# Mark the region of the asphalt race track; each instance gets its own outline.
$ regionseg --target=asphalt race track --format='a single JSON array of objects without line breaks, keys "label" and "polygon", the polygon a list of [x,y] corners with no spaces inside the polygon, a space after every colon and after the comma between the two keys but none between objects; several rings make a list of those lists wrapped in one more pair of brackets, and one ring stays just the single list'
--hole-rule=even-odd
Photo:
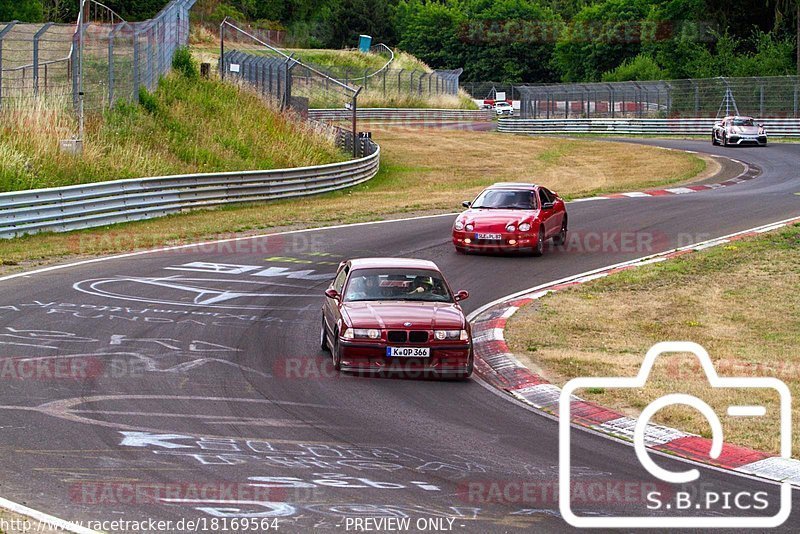
[{"label": "asphalt race track", "polygon": [[[454,382],[337,376],[319,346],[321,295],[340,260],[360,256],[418,257],[433,260],[442,268],[454,289],[468,289],[467,312],[501,296],[558,278],[794,216],[800,216],[800,145],[778,144],[756,149],[721,149],[704,142],[658,141],[659,145],[723,154],[758,166],[763,173],[754,180],[723,189],[676,196],[603,200],[569,204],[570,231],[581,239],[599,235],[607,240],[600,250],[551,251],[541,258],[458,255],[450,244],[451,216],[326,229],[131,256],[14,278],[0,283],[0,375],[0,443],[4,459],[0,473],[0,496],[67,520],[277,518],[279,531],[354,530],[354,518],[411,518],[411,529],[437,526],[470,532],[501,532],[525,529],[546,532],[568,531],[553,493],[558,477],[558,422],[520,406],[476,381]],[[629,446],[585,431],[575,431],[572,460],[575,481],[641,484],[650,480]],[[702,488],[723,492],[764,491],[770,495],[768,514],[777,511],[776,485],[701,467]],[[609,492],[573,504],[580,515],[647,514],[640,491],[634,499]],[[646,235],[639,247],[623,247],[621,234]],[[523,481],[535,484],[536,495],[521,496],[517,489]],[[686,464],[663,457],[658,464],[683,471]],[[788,531],[800,524],[800,513],[794,512],[783,528]]]}]

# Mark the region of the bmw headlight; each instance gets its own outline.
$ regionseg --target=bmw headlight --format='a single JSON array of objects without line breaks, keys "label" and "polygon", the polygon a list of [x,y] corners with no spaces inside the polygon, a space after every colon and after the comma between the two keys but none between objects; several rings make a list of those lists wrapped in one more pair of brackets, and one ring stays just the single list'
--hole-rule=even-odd
[{"label": "bmw headlight", "polygon": [[440,341],[449,340],[453,341],[454,340],[467,341],[469,338],[466,330],[436,330],[434,333],[434,338]]},{"label": "bmw headlight", "polygon": [[513,224],[508,224],[506,227],[506,231],[511,232],[515,232],[516,230],[516,226]]},{"label": "bmw headlight", "polygon": [[376,340],[380,338],[380,331],[376,329],[351,329],[347,331],[353,333],[354,338],[369,339]]},{"label": "bmw headlight", "polygon": [[460,231],[462,231],[464,228],[464,223],[461,221],[456,221],[454,226],[455,230]]},{"label": "bmw headlight", "polygon": [[531,229],[531,225],[528,223],[523,223],[519,225],[519,230],[522,232],[526,232],[530,230]]}]

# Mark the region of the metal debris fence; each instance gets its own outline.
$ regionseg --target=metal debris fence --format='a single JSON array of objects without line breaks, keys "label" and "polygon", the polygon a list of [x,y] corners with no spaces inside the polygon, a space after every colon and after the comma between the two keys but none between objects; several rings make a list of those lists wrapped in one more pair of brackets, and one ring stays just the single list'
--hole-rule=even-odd
[{"label": "metal debris fence", "polygon": [[109,107],[119,100],[137,99],[139,86],[154,89],[158,79],[170,70],[174,51],[188,42],[189,26],[189,10],[196,0],[171,0],[154,19],[141,22],[127,22],[105,6],[92,0],[87,0],[76,24],[25,24],[14,21],[4,24],[0,30],[0,108],[12,106],[26,106],[39,97],[56,97],[72,103],[78,110],[81,90],[84,94],[84,110],[89,111],[100,111]]},{"label": "metal debris fence", "polygon": [[521,99],[521,117],[534,119],[579,118],[649,118],[714,117],[729,114],[738,114],[761,117],[800,117],[800,76],[782,76],[780,77],[718,78],[574,84],[530,85],[514,85]]}]

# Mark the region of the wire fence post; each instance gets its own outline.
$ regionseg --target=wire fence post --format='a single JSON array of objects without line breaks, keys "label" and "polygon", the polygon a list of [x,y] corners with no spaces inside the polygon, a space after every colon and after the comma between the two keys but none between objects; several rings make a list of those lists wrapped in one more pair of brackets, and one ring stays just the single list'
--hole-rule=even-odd
[{"label": "wire fence post", "polygon": [[139,42],[140,36],[140,32],[138,29],[134,31],[133,38],[133,79],[132,100],[135,102],[139,102],[140,72],[140,47]]},{"label": "wire fence post", "polygon": [[219,64],[218,68],[221,80],[225,80],[225,71],[226,69],[224,63],[225,54],[225,50],[224,27],[227,21],[227,16],[220,25],[220,51]]},{"label": "wire fence post", "polygon": [[40,37],[54,24],[52,22],[48,22],[41,27],[33,36],[33,54],[32,58],[33,78],[33,84],[34,96],[38,98],[39,92],[39,71],[40,67],[39,62],[40,53],[39,48]]},{"label": "wire fence post", "polygon": [[115,77],[114,60],[114,43],[117,32],[121,29],[122,25],[120,25],[113,28],[109,34],[108,39],[108,106],[110,110],[113,107],[114,101]]},{"label": "wire fence post", "polygon": [[2,109],[3,101],[3,77],[2,73],[3,63],[3,41],[6,34],[12,30],[17,23],[17,21],[12,21],[3,28],[0,32],[0,109]]}]

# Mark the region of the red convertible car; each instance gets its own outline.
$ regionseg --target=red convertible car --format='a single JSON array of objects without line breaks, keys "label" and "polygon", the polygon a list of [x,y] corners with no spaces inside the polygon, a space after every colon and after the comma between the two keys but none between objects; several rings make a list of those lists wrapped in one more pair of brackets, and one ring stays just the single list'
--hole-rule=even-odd
[{"label": "red convertible car", "polygon": [[437,266],[432,261],[392,258],[365,258],[341,262],[333,282],[326,292],[322,310],[321,347],[331,352],[334,368],[338,370],[370,373],[385,372],[400,372],[409,376],[424,376],[468,378],[473,370],[472,332],[459,304],[470,295],[466,291],[452,292]]},{"label": "red convertible car", "polygon": [[564,201],[555,193],[539,185],[522,183],[496,183],[480,193],[474,201],[462,203],[468,209],[460,214],[454,223],[452,235],[453,243],[457,251],[514,251],[527,250],[532,251],[535,257],[543,254],[546,240],[552,238],[554,244],[560,245],[566,242],[568,218]]}]

